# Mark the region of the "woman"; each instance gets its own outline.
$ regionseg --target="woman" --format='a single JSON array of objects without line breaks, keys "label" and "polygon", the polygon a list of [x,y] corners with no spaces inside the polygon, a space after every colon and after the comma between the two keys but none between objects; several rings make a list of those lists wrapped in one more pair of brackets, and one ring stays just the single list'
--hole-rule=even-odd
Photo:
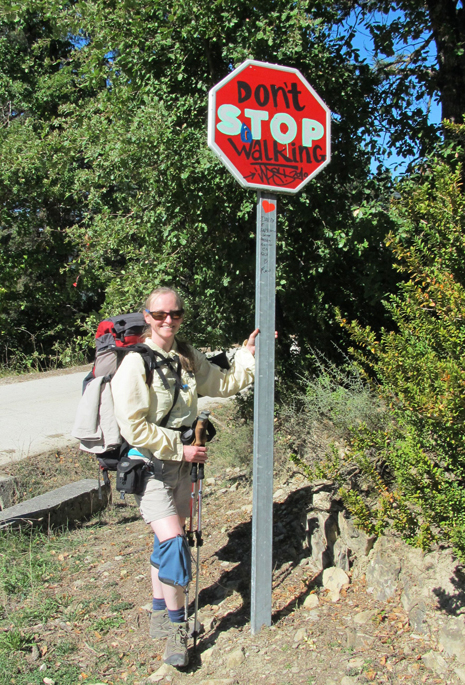
[{"label": "woman", "polygon": [[[170,361],[171,365],[162,366],[160,374],[154,372],[150,387],[146,383],[144,364],[140,353],[131,353],[126,356],[111,383],[116,416],[122,435],[135,449],[129,455],[140,455],[153,462],[153,474],[147,478],[143,494],[136,497],[142,516],[154,533],[154,550],[152,557],[153,612],[151,617],[150,634],[153,638],[167,637],[164,658],[165,663],[179,667],[187,666],[187,626],[184,614],[185,588],[190,578],[190,553],[184,533],[184,524],[189,513],[190,499],[190,469],[193,462],[204,464],[207,459],[207,447],[184,445],[181,440],[181,427],[191,426],[197,415],[197,394],[214,397],[227,397],[233,395],[253,382],[256,329],[236,354],[232,367],[226,372],[208,362],[203,354],[175,338],[183,320],[183,303],[177,292],[170,288],[158,288],[152,292],[146,302],[144,316],[149,328],[145,343]],[[176,373],[178,359],[180,363],[180,374]]]}]

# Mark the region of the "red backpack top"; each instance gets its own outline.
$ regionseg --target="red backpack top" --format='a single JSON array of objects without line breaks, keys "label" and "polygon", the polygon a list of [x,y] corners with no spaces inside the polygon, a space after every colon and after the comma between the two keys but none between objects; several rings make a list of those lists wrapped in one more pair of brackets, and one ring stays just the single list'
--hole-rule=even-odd
[{"label": "red backpack top", "polygon": [[98,326],[95,334],[96,342],[96,353],[108,347],[125,347],[136,344],[141,343],[143,331],[147,326],[143,314],[139,312],[135,312],[118,315],[101,321]]}]

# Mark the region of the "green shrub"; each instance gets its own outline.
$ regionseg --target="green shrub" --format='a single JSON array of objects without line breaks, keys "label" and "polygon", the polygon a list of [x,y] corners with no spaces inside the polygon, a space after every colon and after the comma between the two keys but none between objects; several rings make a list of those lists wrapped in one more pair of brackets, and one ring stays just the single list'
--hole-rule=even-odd
[{"label": "green shrub", "polygon": [[[384,514],[412,543],[427,546],[432,539],[450,540],[460,557],[465,558],[465,420],[465,200],[461,186],[461,168],[441,160],[437,160],[398,186],[400,199],[393,203],[391,214],[397,222],[397,231],[389,236],[387,242],[394,254],[397,269],[407,279],[399,285],[399,295],[390,297],[385,304],[396,326],[394,330],[382,330],[380,334],[340,317],[341,324],[347,328],[357,346],[352,351],[367,377],[376,380],[378,390],[391,415],[387,430],[381,432],[368,428],[353,437],[352,459],[359,461],[374,449],[395,478],[390,487],[397,510],[392,506]],[[378,498],[377,511],[382,507]]]},{"label": "green shrub", "polygon": [[385,411],[376,393],[369,385],[353,362],[346,358],[344,366],[338,366],[318,351],[313,351],[312,367],[319,369],[317,374],[301,377],[300,390],[282,399],[278,414],[278,448],[287,448],[287,452],[291,451],[291,459],[311,478],[332,478],[337,480],[344,471],[345,449],[353,428],[364,424],[373,429],[384,426],[385,418]]}]

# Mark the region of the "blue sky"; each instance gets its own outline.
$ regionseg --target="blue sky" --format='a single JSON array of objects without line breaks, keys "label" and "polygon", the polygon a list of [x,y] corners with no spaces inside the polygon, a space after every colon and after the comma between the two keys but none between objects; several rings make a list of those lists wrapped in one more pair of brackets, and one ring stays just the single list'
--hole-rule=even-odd
[{"label": "blue sky", "polygon": [[[354,41],[354,47],[359,49],[361,58],[370,63],[373,63],[373,43],[368,29],[358,24],[356,37]],[[429,114],[428,118],[431,123],[439,124],[441,120],[441,107],[438,101],[429,101],[424,100],[419,102],[420,106],[423,106],[425,112],[429,110]],[[393,171],[394,174],[402,173],[409,161],[394,155],[387,159],[383,160]],[[392,11],[386,16],[379,13],[375,13],[371,16],[377,21],[389,24],[393,20],[402,17],[401,13],[397,11]],[[436,48],[433,40],[428,48],[429,60],[432,65],[436,63]],[[397,48],[399,52],[410,52],[419,44],[406,46],[398,43]],[[355,12],[347,21],[347,25],[351,27],[357,24]],[[376,162],[373,162],[373,171],[375,170]],[[428,36],[424,35],[419,41],[423,40]]]}]

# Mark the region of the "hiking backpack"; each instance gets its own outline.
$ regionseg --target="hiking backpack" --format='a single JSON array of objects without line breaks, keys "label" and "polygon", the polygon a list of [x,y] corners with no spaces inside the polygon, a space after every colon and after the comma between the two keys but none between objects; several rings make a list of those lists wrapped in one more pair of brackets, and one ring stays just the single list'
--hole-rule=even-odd
[{"label": "hiking backpack", "polygon": [[[163,427],[167,424],[172,409],[176,403],[179,391],[183,384],[181,378],[181,363],[179,358],[166,358],[161,354],[142,343],[142,334],[147,325],[142,314],[137,312],[115,316],[100,322],[96,331],[96,353],[93,367],[84,380],[81,400],[72,434],[81,441],[80,450],[95,453],[105,485],[110,483],[108,471],[116,471],[121,460],[128,455],[130,447],[117,430],[117,436],[108,447],[96,446],[88,436],[102,436],[101,423],[102,393],[115,374],[125,356],[130,352],[138,352],[141,356],[144,364],[147,386],[151,385],[154,371],[158,373],[165,388],[169,389],[169,384],[162,370],[165,365],[174,373],[176,379],[174,396],[172,406],[159,425]],[[87,399],[85,394],[90,382],[101,377],[100,394],[98,401],[98,412],[88,420],[85,408]]]},{"label": "hiking backpack", "polygon": [[[127,456],[131,446],[118,434],[119,438],[108,448],[97,451],[83,438],[82,423],[78,426],[81,404],[85,405],[85,392],[90,382],[97,378],[102,377],[98,413],[92,420],[93,424],[83,426],[90,434],[98,434],[101,420],[101,399],[104,388],[112,379],[125,356],[130,352],[138,352],[141,356],[144,364],[147,386],[151,385],[154,371],[158,373],[165,388],[169,389],[169,384],[162,370],[163,366],[168,366],[176,378],[174,396],[172,406],[159,425],[163,428],[167,423],[171,412],[177,401],[179,391],[183,386],[181,378],[181,363],[178,357],[167,358],[143,343],[142,335],[147,326],[143,314],[138,312],[132,312],[101,320],[96,331],[96,351],[94,364],[92,369],[83,381],[82,395],[72,435],[81,441],[81,449],[94,454],[99,464],[99,483],[101,473],[105,484],[110,485],[108,471],[117,471],[118,465]],[[209,362],[214,364],[225,370],[229,368],[229,362],[225,353],[221,353],[209,358]]]}]

